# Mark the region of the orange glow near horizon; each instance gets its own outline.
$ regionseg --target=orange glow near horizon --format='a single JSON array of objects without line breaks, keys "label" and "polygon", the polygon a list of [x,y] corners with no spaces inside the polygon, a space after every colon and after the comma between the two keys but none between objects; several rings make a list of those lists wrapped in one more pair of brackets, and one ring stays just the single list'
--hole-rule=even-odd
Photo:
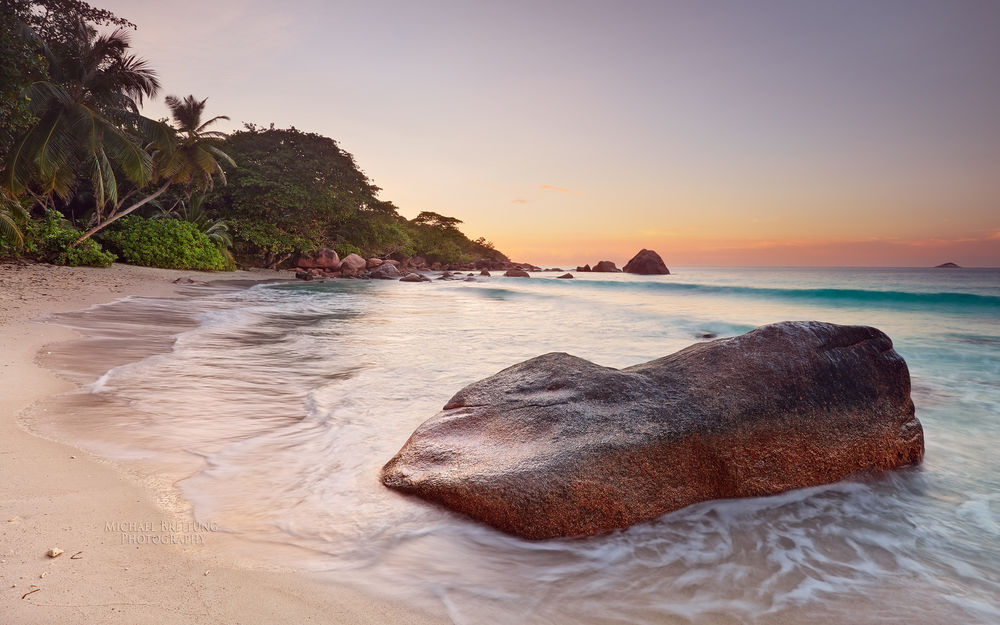
[{"label": "orange glow near horizon", "polygon": [[[245,121],[314,131],[337,140],[408,219],[426,210],[459,218],[469,238],[484,236],[516,261],[569,266],[606,259],[622,264],[641,248],[655,249],[669,265],[822,265],[926,266],[949,262],[970,266],[1000,266],[1000,123],[1000,81],[995,80],[1000,48],[1000,2],[705,3],[701,2],[595,3],[458,3],[453,6],[400,2],[337,4],[310,2],[307,10],[231,0],[193,24],[186,16],[202,8],[192,0],[166,4],[103,0],[100,5],[137,23],[133,47],[159,71],[166,92],[209,97],[213,114],[229,115],[233,131]],[[145,112],[154,119],[166,114],[162,101],[153,100]],[[329,24],[351,24],[332,37]],[[205,73],[206,58],[220,71]],[[373,46],[371,33],[384,33]]]},{"label": "orange glow near horizon", "polygon": [[496,244],[515,260],[571,269],[582,264],[594,264],[601,260],[611,260],[621,267],[643,247],[659,252],[668,266],[908,266],[929,267],[946,262],[955,262],[962,266],[996,267],[1000,246],[1000,236],[993,234],[982,238],[845,241],[831,240],[747,240],[636,238],[552,241],[547,242],[532,238]]}]

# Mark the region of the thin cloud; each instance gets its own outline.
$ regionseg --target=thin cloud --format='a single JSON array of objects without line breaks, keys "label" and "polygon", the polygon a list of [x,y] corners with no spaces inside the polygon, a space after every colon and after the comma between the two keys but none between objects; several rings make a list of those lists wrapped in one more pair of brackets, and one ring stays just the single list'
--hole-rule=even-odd
[{"label": "thin cloud", "polygon": [[575,193],[575,191],[565,188],[547,184],[543,184],[536,187],[541,190],[551,191],[555,191],[563,193]]},{"label": "thin cloud", "polygon": [[518,204],[525,204],[529,202],[525,199],[521,198],[518,198],[511,200],[511,203]]}]

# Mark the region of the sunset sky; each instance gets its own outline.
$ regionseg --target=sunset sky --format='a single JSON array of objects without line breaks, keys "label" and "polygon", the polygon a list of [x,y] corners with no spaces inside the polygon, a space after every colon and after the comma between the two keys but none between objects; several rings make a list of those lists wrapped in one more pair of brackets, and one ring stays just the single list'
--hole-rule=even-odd
[{"label": "sunset sky", "polygon": [[[229,114],[234,130],[245,121],[311,131],[336,138],[407,218],[427,209],[459,218],[470,237],[485,236],[516,260],[562,266],[607,259],[622,264],[641,247],[657,249],[669,265],[930,265],[951,260],[964,265],[1000,266],[1000,2],[993,0],[688,1],[316,2],[92,0],[139,25],[133,47],[159,70],[166,94],[209,97],[208,115]],[[161,97],[145,109],[154,118],[166,115]]]}]

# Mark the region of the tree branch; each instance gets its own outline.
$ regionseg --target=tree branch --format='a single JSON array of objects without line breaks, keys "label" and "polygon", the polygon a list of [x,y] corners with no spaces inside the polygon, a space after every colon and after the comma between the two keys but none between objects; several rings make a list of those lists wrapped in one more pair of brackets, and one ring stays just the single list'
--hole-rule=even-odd
[{"label": "tree branch", "polygon": [[75,247],[96,233],[105,228],[113,222],[143,206],[157,197],[167,190],[171,183],[169,181],[165,183],[152,194],[147,196],[126,209],[109,216],[106,220],[89,229],[74,242],[71,247]]}]

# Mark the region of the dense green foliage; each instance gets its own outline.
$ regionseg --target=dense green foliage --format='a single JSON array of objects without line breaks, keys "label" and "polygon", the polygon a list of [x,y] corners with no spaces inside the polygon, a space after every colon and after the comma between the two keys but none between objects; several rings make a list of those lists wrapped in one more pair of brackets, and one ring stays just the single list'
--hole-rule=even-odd
[{"label": "dense green foliage", "polygon": [[204,207],[204,194],[196,193],[189,198],[179,199],[172,210],[164,211],[153,218],[179,219],[194,224],[198,230],[206,234],[211,241],[228,252],[232,245],[232,239],[229,232],[229,226],[225,221],[212,218]]},{"label": "dense green foliage", "polygon": [[109,11],[93,7],[80,0],[3,0],[0,4],[0,169],[16,138],[38,120],[30,112],[28,95],[23,92],[31,83],[48,78],[49,72],[45,49],[58,55],[73,44],[81,21],[98,26],[136,27],[132,23],[116,16]]},{"label": "dense green foliage", "polygon": [[219,271],[235,269],[234,264],[226,254],[223,247],[213,241],[192,222],[176,219],[148,219],[137,216],[129,216],[122,219],[102,236],[107,247],[118,253],[125,262],[138,265],[176,269]]},{"label": "dense green foliage", "polygon": [[[428,211],[406,221],[334,139],[294,129],[263,128],[249,124],[229,137],[208,127],[226,116],[202,120],[206,99],[166,97],[171,120],[154,121],[139,114],[143,101],[156,95],[160,86],[155,70],[131,51],[127,20],[78,0],[3,0],[0,11],[0,255],[20,254],[38,259],[77,264],[106,264],[113,258],[88,238],[111,226],[113,230],[102,238],[128,262],[165,267],[217,269],[233,267],[233,252],[246,264],[276,266],[295,255],[329,245],[342,254],[403,258],[418,255],[430,262],[463,263],[483,258],[507,260],[483,238],[471,242],[459,229],[460,220]],[[112,225],[128,215],[142,215],[116,228]]]},{"label": "dense green foliage", "polygon": [[[105,251],[94,241],[86,241],[82,244],[74,246],[73,244],[81,233],[68,222],[59,211],[49,210],[43,218],[27,222],[24,227],[24,243],[20,251],[26,255],[52,264],[74,266],[108,266],[116,259],[115,255]],[[3,251],[4,240],[0,240],[0,251]]]},{"label": "dense green foliage", "polygon": [[417,218],[410,222],[399,215],[394,205],[377,197],[379,190],[357,166],[352,156],[340,148],[335,140],[317,134],[288,129],[265,128],[249,124],[244,130],[231,134],[226,144],[226,151],[240,166],[229,171],[227,187],[217,189],[208,200],[209,210],[231,224],[236,255],[255,264],[275,265],[296,252],[306,252],[324,245],[332,246],[342,255],[356,253],[366,256],[402,257],[421,255],[431,261],[466,262],[480,258],[507,259],[484,241],[472,242],[458,230],[459,220],[438,215],[438,219]]}]

